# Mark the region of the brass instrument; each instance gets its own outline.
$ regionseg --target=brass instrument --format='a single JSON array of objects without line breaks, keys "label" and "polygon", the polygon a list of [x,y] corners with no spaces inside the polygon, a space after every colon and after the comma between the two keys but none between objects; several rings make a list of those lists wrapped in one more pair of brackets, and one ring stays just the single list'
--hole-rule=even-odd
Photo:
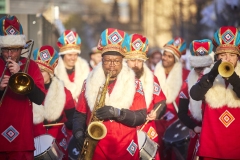
[{"label": "brass instrument", "polygon": [[96,99],[92,113],[90,118],[90,122],[87,129],[87,134],[86,138],[84,142],[83,148],[80,155],[78,159],[83,160],[92,160],[92,157],[94,153],[96,146],[99,140],[100,140],[106,136],[107,132],[106,126],[96,117],[96,110],[103,107],[105,104],[105,100],[106,94],[108,90],[108,85],[110,80],[111,74],[112,73],[108,73],[104,86],[99,88],[98,94]]},{"label": "brass instrument", "polygon": [[234,72],[234,65],[233,67],[232,63],[228,62],[225,62],[225,61],[221,63],[218,68],[218,71],[221,76],[227,78],[231,76]]},{"label": "brass instrument", "polygon": [[[5,90],[0,101],[0,107],[2,103],[2,102],[4,98],[8,88],[9,88],[15,93],[23,95],[27,94],[31,92],[34,86],[34,82],[31,76],[30,77],[27,73],[30,61],[32,50],[34,43],[34,41],[33,40],[29,40],[26,44],[24,48],[24,49],[28,49],[29,54],[27,58],[27,59],[23,72],[19,72],[14,74],[10,76],[9,80],[8,85]],[[4,70],[2,74],[1,81],[3,77],[7,68],[8,68],[8,61],[5,66]]]}]

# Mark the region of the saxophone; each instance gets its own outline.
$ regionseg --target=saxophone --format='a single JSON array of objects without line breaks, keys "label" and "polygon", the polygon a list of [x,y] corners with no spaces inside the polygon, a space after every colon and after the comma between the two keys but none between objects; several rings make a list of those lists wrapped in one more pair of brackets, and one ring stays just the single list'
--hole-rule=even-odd
[{"label": "saxophone", "polygon": [[108,90],[108,86],[111,75],[111,73],[108,73],[107,76],[106,80],[103,86],[104,87],[100,87],[98,92],[97,96],[92,113],[90,118],[90,122],[87,129],[86,139],[85,137],[83,148],[79,157],[78,156],[78,160],[92,160],[93,154],[95,150],[97,144],[99,140],[100,140],[106,136],[107,132],[106,126],[97,118],[95,114],[97,109],[98,109],[104,106],[105,104],[105,100],[106,94]]}]

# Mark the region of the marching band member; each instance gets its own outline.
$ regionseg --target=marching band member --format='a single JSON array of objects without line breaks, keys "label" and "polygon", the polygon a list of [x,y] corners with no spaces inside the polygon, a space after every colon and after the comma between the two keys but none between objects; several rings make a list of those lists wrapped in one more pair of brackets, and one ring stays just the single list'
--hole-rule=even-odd
[{"label": "marching band member", "polygon": [[90,55],[90,59],[89,63],[90,67],[91,70],[95,68],[98,64],[99,63],[103,60],[102,59],[101,51],[98,50],[97,47],[93,47],[91,50],[90,54],[88,55]]},{"label": "marching band member", "polygon": [[86,60],[85,60],[79,56],[81,52],[80,47],[81,43],[81,39],[77,33],[70,30],[66,30],[59,38],[57,44],[60,50],[59,55],[60,55],[58,65],[56,69],[55,73],[58,78],[64,82],[66,88],[71,91],[73,98],[76,102],[80,94],[83,82],[87,77],[90,71],[89,66]]},{"label": "marching band member", "polygon": [[[147,109],[148,115],[146,120],[150,120],[145,126],[143,129],[147,134],[149,138],[158,143],[158,135],[156,129],[155,121],[153,121],[157,118],[159,118],[165,113],[166,107],[165,100],[166,100],[165,96],[161,90],[158,80],[153,74],[151,70],[147,67],[146,63],[144,63],[147,58],[146,54],[148,49],[148,42],[147,38],[139,34],[133,34],[129,36],[128,36],[126,40],[127,41],[126,45],[127,52],[125,57],[124,57],[127,61],[128,66],[134,70],[137,79],[138,78],[142,82]],[[155,157],[155,160],[159,160],[160,158],[158,151]],[[155,112],[153,111],[161,104],[160,108]]]},{"label": "marching band member", "polygon": [[162,60],[156,66],[154,73],[156,77],[157,77],[160,84],[160,86],[163,92],[166,97],[166,101],[167,107],[166,112],[163,119],[161,120],[156,121],[157,129],[159,137],[160,152],[161,160],[165,159],[170,160],[170,153],[168,153],[166,157],[164,152],[165,146],[163,142],[162,138],[168,126],[174,122],[178,117],[177,118],[177,113],[179,102],[179,95],[182,96],[186,96],[185,94],[180,91],[187,87],[186,81],[189,71],[183,68],[181,63],[180,60],[181,55],[185,54],[186,52],[186,43],[182,38],[178,37],[174,39],[173,39],[166,44],[163,49],[164,49]]},{"label": "marching band member", "polygon": [[[240,42],[239,30],[234,27],[224,27],[219,28],[214,35],[213,44],[217,47],[215,53],[217,57],[217,61],[212,68],[209,73],[205,74],[200,80],[200,81],[193,86],[190,91],[191,97],[195,100],[204,100],[205,104],[203,117],[202,120],[202,128],[199,142],[200,144],[198,152],[201,160],[213,160],[228,159],[235,160],[240,159],[240,145],[238,141],[240,134],[238,131],[240,120],[239,114],[240,112],[240,65],[238,61],[240,53],[238,46],[239,46]],[[223,62],[228,62],[233,65],[234,70],[233,74],[226,78],[224,74],[220,75],[218,70],[219,66]],[[228,72],[228,68],[232,65],[226,67],[222,67]]]},{"label": "marching band member", "polygon": [[[22,26],[16,17],[8,15],[0,19],[1,28],[0,31],[0,46],[1,50],[0,67],[0,72],[3,73],[6,68],[5,73],[2,77],[0,88],[0,94],[3,99],[0,109],[0,118],[1,122],[0,129],[0,159],[34,160],[34,145],[33,124],[32,102],[37,104],[41,104],[45,97],[45,93],[43,77],[40,70],[35,62],[29,59],[21,57],[22,50],[26,44],[25,36],[23,32]],[[21,94],[17,94],[10,89],[8,84],[10,76],[19,72],[23,72],[24,68],[28,70],[27,73],[33,80],[33,90],[29,93],[23,95]],[[25,62],[29,61],[28,67],[24,67],[28,64]],[[21,84],[16,84],[17,86],[21,87]],[[8,66],[5,66],[8,61]],[[3,95],[5,90],[5,94],[4,98]],[[25,83],[21,81],[20,83]]]},{"label": "marching band member", "polygon": [[110,72],[112,75],[109,83],[104,106],[96,110],[96,117],[101,120],[102,120],[107,129],[107,133],[105,137],[98,142],[93,155],[93,160],[105,160],[109,159],[120,160],[124,159],[139,160],[139,154],[137,134],[137,126],[142,125],[146,119],[146,103],[144,98],[144,94],[141,83],[138,79],[135,79],[135,74],[127,65],[123,60],[125,53],[122,46],[125,46],[127,33],[118,29],[108,28],[102,32],[98,47],[102,54],[102,61],[89,75],[84,85],[79,98],[79,102],[74,115],[73,124],[73,135],[77,140],[80,150],[83,144],[85,127],[89,122],[91,113],[93,110],[96,99],[98,93],[99,87],[103,85],[106,79],[106,75]]},{"label": "marching band member", "polygon": [[[54,70],[58,63],[59,56],[57,51],[51,46],[46,45],[36,49],[33,53],[33,57],[34,61],[38,64],[44,79],[44,83],[47,93],[44,101],[42,105],[38,105],[33,103],[33,111],[34,133],[34,137],[40,136],[45,134],[49,134],[54,137],[58,146],[60,146],[61,150],[65,155],[63,159],[68,160],[68,155],[66,150],[68,141],[71,135],[73,114],[75,109],[75,105],[70,91],[66,88],[61,80],[54,76]],[[36,151],[39,146],[35,145]],[[50,125],[45,127],[44,125]],[[60,124],[63,123],[63,125]]]},{"label": "marching band member", "polygon": [[191,87],[200,79],[204,72],[204,71],[209,70],[209,68],[213,62],[213,55],[214,53],[212,52],[213,46],[212,41],[208,39],[203,39],[205,40],[195,40],[190,43],[190,47],[189,47],[191,54],[189,58],[190,64],[193,68],[190,72],[188,76],[187,81],[188,86],[185,91],[183,91],[189,98],[184,97],[180,98],[179,103],[179,109],[178,116],[181,121],[189,128],[191,129],[190,131],[190,135],[191,137],[188,149],[188,153],[187,160],[192,160],[193,157],[197,150],[198,142],[198,138],[201,131],[202,109],[202,101],[196,101],[189,97]]}]

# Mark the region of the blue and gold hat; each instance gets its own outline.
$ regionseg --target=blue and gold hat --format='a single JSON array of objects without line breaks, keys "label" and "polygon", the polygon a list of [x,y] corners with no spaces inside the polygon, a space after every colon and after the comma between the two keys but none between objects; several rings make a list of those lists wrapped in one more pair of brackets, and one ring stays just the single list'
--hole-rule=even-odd
[{"label": "blue and gold hat", "polygon": [[213,40],[213,44],[217,47],[216,50],[215,54],[219,54],[223,53],[228,52],[240,55],[240,51],[239,49],[240,43],[240,39],[239,30],[236,28],[232,26],[224,26],[220,28],[215,32]]},{"label": "blue and gold hat", "polygon": [[166,44],[164,46],[164,51],[166,51],[170,52],[179,60],[182,54],[183,56],[186,52],[186,43],[184,39],[180,37],[177,37],[171,40]]},{"label": "blue and gold hat", "polygon": [[54,70],[58,63],[59,54],[58,53],[52,46],[46,45],[34,50],[33,55],[33,59],[38,65],[40,69],[45,71],[49,73],[53,76],[54,74]]},{"label": "blue and gold hat", "polygon": [[209,66],[213,63],[214,59],[213,47],[212,41],[208,39],[204,39],[202,40],[195,40],[191,42],[189,47],[191,54],[189,58],[190,64],[193,67],[205,67]]},{"label": "blue and gold hat", "polygon": [[77,33],[73,31],[69,30],[67,30],[62,33],[62,34],[59,38],[57,44],[60,50],[59,55],[69,54],[70,53],[75,53],[73,52],[80,54],[81,52],[80,48],[81,44],[81,39]]},{"label": "blue and gold hat", "polygon": [[24,47],[25,43],[26,45],[26,39],[24,34],[23,36],[23,31],[22,26],[17,18],[18,17],[8,15],[3,17],[0,20],[0,26],[1,24],[0,31],[0,47]]},{"label": "blue and gold hat", "polygon": [[113,28],[108,28],[101,33],[101,37],[98,43],[97,49],[101,51],[102,54],[109,51],[114,51],[118,52],[122,55],[125,56],[126,50],[125,48],[124,50],[124,46],[126,46],[126,41],[127,33],[121,30],[120,30]]},{"label": "blue and gold hat", "polygon": [[126,50],[127,50],[126,54],[124,58],[127,59],[139,59],[144,60],[144,61],[148,59],[147,57],[148,45],[148,40],[145,36],[138,34],[132,34],[128,36],[127,35],[126,42]]}]

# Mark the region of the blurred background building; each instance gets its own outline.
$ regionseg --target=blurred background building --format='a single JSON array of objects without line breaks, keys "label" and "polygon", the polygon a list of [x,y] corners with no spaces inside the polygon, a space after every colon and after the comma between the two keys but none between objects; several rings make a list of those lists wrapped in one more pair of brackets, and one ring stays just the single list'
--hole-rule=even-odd
[{"label": "blurred background building", "polygon": [[180,36],[186,40],[188,45],[194,39],[212,38],[213,34],[219,26],[228,25],[232,25],[239,28],[240,22],[240,0],[0,0],[0,14],[4,15],[7,14],[16,15],[19,19],[23,26],[24,32],[29,39],[34,39],[35,43],[34,48],[47,44],[52,45],[57,49],[56,42],[60,34],[66,29],[70,29],[78,32],[82,40],[82,57],[89,59],[88,53],[90,52],[91,48],[97,45],[100,34],[103,30],[109,27],[121,29],[129,33],[139,33],[145,35],[149,40],[150,48],[160,48],[173,37]]}]

